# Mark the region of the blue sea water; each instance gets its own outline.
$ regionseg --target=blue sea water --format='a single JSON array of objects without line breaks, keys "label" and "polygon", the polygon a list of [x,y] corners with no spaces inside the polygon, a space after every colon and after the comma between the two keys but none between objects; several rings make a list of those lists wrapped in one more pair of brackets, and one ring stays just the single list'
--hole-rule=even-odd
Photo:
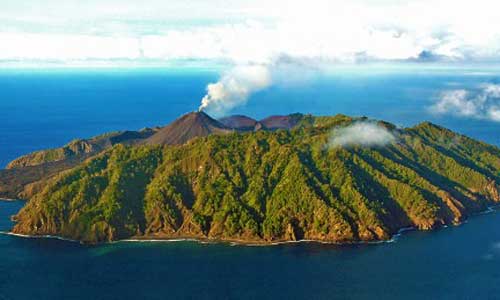
[{"label": "blue sea water", "polygon": [[[28,239],[0,234],[0,299],[176,299],[180,298],[239,299],[291,298],[298,299],[458,299],[497,298],[500,291],[500,213],[492,213],[473,218],[466,224],[429,233],[409,232],[390,244],[338,246],[315,244],[298,244],[267,247],[232,246],[225,244],[201,244],[193,242],[123,242],[92,247],[64,241],[48,239]],[[217,80],[218,72],[210,69],[171,70],[157,69],[137,69],[61,70],[0,70],[0,168],[18,156],[36,150],[60,146],[75,138],[83,138],[114,130],[134,129],[167,124],[181,114],[197,109],[207,83]],[[434,69],[400,68],[392,69],[354,68],[333,71],[300,83],[280,84],[255,94],[249,102],[233,111],[259,118],[272,114],[299,112],[326,115],[340,113],[384,119],[401,126],[409,126],[428,120],[486,142],[500,145],[500,123],[431,114],[428,109],[445,89],[473,89],[485,83],[496,83],[500,78],[500,69],[454,68]],[[7,231],[12,226],[9,217],[22,207],[23,202],[0,202],[0,230]]]}]

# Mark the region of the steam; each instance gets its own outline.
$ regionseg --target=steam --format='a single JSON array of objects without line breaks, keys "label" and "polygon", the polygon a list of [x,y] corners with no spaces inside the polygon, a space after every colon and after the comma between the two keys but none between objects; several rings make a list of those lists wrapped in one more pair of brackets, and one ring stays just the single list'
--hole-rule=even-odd
[{"label": "steam", "polygon": [[208,84],[206,94],[201,101],[199,111],[206,110],[215,115],[219,115],[231,110],[235,107],[246,103],[251,94],[269,87],[272,83],[270,65],[260,64],[258,65],[249,65],[237,66],[222,75],[218,82]]},{"label": "steam", "polygon": [[342,147],[359,146],[366,147],[383,146],[391,143],[397,139],[394,134],[384,127],[371,122],[359,122],[349,126],[335,130],[330,138],[329,145],[331,147]]}]

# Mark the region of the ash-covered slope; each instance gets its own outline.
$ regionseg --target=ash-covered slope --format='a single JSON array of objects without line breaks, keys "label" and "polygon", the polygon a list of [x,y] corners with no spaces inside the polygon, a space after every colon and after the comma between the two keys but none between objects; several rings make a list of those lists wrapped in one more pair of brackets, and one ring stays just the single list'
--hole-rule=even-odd
[{"label": "ash-covered slope", "polygon": [[196,137],[204,137],[213,134],[224,134],[231,133],[233,129],[231,129],[220,122],[212,118],[203,112],[193,112],[186,114],[176,120],[163,128],[149,138],[145,140],[145,144],[160,145],[176,145],[183,144]]},{"label": "ash-covered slope", "polygon": [[280,129],[289,130],[293,128],[299,124],[307,116],[299,113],[287,115],[274,115],[258,121],[252,118],[242,115],[234,115],[225,117],[218,120],[226,126],[239,131],[245,131],[268,130],[275,130]]},{"label": "ash-covered slope", "polygon": [[286,116],[279,115],[271,116],[266,118],[259,121],[264,127],[265,128],[272,130],[281,129],[290,129],[297,125],[302,119],[305,115],[298,113],[294,113],[296,114],[284,115]]},{"label": "ash-covered slope", "polygon": [[234,115],[230,116],[219,119],[219,122],[230,128],[241,131],[247,131],[258,130],[262,127],[260,123],[254,119],[243,115]]},{"label": "ash-covered slope", "polygon": [[423,123],[412,128],[398,129],[388,123],[382,123],[398,139],[381,147],[327,147],[333,131],[356,122],[351,118],[339,115],[332,117],[309,117],[293,130],[260,131],[226,135],[210,135],[176,147],[165,145],[118,145],[68,171],[48,180],[41,191],[35,194],[15,218],[17,222],[12,232],[33,235],[56,235],[91,243],[129,238],[172,238],[187,237],[260,243],[305,239],[329,242],[348,242],[385,240],[400,229],[409,226],[424,230],[461,222],[470,215],[500,202],[499,190],[500,176],[500,150],[493,146],[482,143],[429,123]]}]

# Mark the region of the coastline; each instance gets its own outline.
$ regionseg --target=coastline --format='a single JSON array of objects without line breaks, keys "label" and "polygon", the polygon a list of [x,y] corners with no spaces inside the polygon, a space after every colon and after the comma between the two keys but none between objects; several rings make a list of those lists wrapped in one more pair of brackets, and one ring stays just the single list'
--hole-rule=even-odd
[{"label": "coastline", "polygon": [[60,236],[52,235],[28,235],[15,233],[8,231],[0,231],[0,234],[18,237],[28,239],[53,239],[70,242],[74,243],[85,244],[80,241],[61,237]]},{"label": "coastline", "polygon": [[187,241],[205,244],[215,244],[219,243],[228,244],[231,246],[244,246],[255,247],[276,246],[289,244],[310,243],[329,245],[346,246],[353,245],[374,244],[391,243],[395,241],[406,232],[418,230],[414,227],[404,227],[399,229],[396,233],[392,235],[390,239],[384,240],[362,241],[347,241],[343,242],[327,241],[309,239],[293,240],[262,241],[248,241],[236,239],[220,239],[200,238],[186,237],[166,238],[134,237],[117,241],[115,242],[176,242]]},{"label": "coastline", "polygon": [[0,201],[10,202],[17,201],[24,201],[26,200],[18,199],[13,199],[0,197]]},{"label": "coastline", "polygon": [[20,238],[31,239],[52,239],[92,246],[96,246],[120,243],[162,243],[185,242],[194,242],[202,244],[226,244],[232,246],[237,246],[260,247],[285,245],[289,244],[310,243],[329,245],[345,246],[354,245],[391,243],[396,241],[404,232],[415,231],[415,227],[407,227],[401,229],[388,240],[359,241],[343,242],[326,241],[306,239],[296,240],[285,240],[268,242],[264,241],[249,241],[234,239],[220,239],[200,238],[186,237],[164,238],[138,237],[106,242],[102,242],[94,244],[85,243],[77,240],[66,238],[55,235],[30,235],[14,233],[9,231],[0,231],[0,234],[12,236]]},{"label": "coastline", "polygon": [[400,230],[389,239],[387,240],[362,241],[340,242],[305,239],[297,240],[283,240],[267,242],[268,241],[249,241],[234,239],[220,239],[198,238],[168,238],[160,239],[162,238],[152,239],[147,237],[126,239],[115,242],[117,243],[125,243],[129,242],[133,243],[140,242],[182,242],[195,242],[203,244],[227,244],[231,246],[263,247],[270,246],[275,246],[291,244],[312,243],[328,245],[347,246],[351,245],[374,244],[391,243],[393,242],[406,231],[413,231],[413,226],[408,228],[404,228]]},{"label": "coastline", "polygon": [[[215,239],[207,238],[185,237],[182,236],[176,237],[155,238],[146,236],[139,236],[113,241],[101,242],[93,244],[80,241],[55,235],[29,235],[14,233],[10,231],[0,231],[0,234],[29,239],[53,239],[85,245],[96,246],[120,243],[154,243],[193,242],[204,244],[226,244],[230,246],[241,246],[256,247],[275,246],[291,244],[310,243],[341,246],[358,245],[372,245],[388,243],[393,243],[397,241],[399,237],[403,236],[406,232],[419,231],[416,227],[411,226],[400,228],[397,232],[392,235],[390,239],[384,240],[362,241],[347,241],[343,242],[327,241],[305,239],[297,240],[258,241],[248,241],[236,239]],[[424,231],[432,231],[441,229],[445,229],[451,226],[457,227],[467,223],[469,218],[492,213],[497,212],[500,207],[500,203],[496,205],[490,206],[484,210],[471,215],[466,219],[459,223],[449,225],[445,224],[440,227],[429,230],[421,230]]]}]

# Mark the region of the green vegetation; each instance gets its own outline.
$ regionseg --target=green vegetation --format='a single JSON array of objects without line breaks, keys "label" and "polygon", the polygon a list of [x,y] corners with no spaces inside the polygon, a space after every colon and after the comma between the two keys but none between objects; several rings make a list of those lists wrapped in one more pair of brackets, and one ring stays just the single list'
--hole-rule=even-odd
[{"label": "green vegetation", "polygon": [[189,237],[256,242],[307,239],[335,242],[386,240],[400,228],[411,226],[426,229],[459,222],[469,215],[499,201],[498,186],[500,179],[500,150],[426,122],[412,128],[399,130],[389,123],[379,123],[398,135],[398,141],[383,147],[326,148],[332,128],[353,123],[353,118],[341,115],[333,117],[304,116],[294,129],[213,135],[195,139],[181,146],[142,145],[130,146],[118,144],[76,167],[51,179],[40,192],[36,193],[16,217],[17,223],[13,231],[17,233],[40,235],[51,234],[89,242],[109,241],[131,237],[166,238]]},{"label": "green vegetation", "polygon": [[8,164],[7,169],[18,169],[33,166],[38,166],[49,163],[59,162],[72,159],[76,160],[88,157],[96,154],[118,143],[125,144],[132,144],[140,140],[147,138],[156,132],[158,128],[152,129],[146,128],[139,131],[127,131],[106,133],[89,139],[77,139],[72,141],[64,146],[59,148],[37,151],[14,160]]},{"label": "green vegetation", "polygon": [[31,166],[35,166],[50,162],[54,162],[63,160],[74,156],[83,155],[101,150],[102,149],[85,140],[74,140],[63,147],[59,148],[44,150],[35,152],[21,157],[9,163],[7,167],[9,169],[19,168]]}]

